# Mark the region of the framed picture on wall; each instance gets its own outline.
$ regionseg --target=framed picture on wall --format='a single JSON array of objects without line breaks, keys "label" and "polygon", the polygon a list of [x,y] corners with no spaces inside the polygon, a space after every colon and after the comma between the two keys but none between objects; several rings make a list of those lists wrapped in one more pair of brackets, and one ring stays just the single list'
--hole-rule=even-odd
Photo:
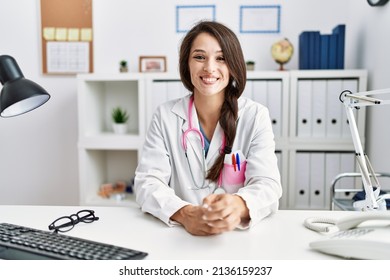
[{"label": "framed picture on wall", "polygon": [[166,72],[167,70],[166,61],[166,57],[164,56],[140,56],[139,59],[139,72]]},{"label": "framed picture on wall", "polygon": [[280,33],[281,9],[281,5],[268,5],[248,6],[244,5],[240,7],[240,33]]},{"label": "framed picture on wall", "polygon": [[216,17],[216,5],[180,5],[176,7],[176,33],[185,33],[189,31],[196,23],[202,20],[208,20],[215,21]]}]

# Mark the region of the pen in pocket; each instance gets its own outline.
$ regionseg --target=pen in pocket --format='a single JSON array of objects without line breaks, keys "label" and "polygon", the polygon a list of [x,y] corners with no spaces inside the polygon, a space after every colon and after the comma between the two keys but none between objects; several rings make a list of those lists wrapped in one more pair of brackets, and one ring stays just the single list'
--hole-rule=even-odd
[{"label": "pen in pocket", "polygon": [[235,172],[236,170],[236,158],[234,154],[232,154],[232,163],[234,170]]},{"label": "pen in pocket", "polygon": [[239,172],[240,170],[240,158],[238,152],[236,155],[236,162],[238,170]]}]

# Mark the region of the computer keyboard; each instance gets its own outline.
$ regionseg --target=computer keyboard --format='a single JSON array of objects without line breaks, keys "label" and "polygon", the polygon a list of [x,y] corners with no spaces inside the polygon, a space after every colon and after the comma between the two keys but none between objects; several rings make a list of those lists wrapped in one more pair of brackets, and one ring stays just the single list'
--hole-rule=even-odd
[{"label": "computer keyboard", "polygon": [[135,250],[79,238],[26,227],[18,225],[6,223],[0,223],[0,259],[19,259],[23,260],[40,259],[58,259],[110,260],[121,260],[142,259],[146,257],[147,253]]}]

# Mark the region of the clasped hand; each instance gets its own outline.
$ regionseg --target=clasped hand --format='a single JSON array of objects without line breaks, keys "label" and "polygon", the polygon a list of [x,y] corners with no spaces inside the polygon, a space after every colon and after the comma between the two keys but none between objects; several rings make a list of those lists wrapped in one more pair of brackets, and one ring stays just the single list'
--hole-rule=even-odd
[{"label": "clasped hand", "polygon": [[240,196],[228,194],[212,194],[204,198],[201,206],[188,205],[183,207],[170,218],[182,224],[188,232],[194,235],[202,235],[202,236],[218,234],[235,229],[241,222],[247,222],[249,219],[249,212],[244,201]]}]

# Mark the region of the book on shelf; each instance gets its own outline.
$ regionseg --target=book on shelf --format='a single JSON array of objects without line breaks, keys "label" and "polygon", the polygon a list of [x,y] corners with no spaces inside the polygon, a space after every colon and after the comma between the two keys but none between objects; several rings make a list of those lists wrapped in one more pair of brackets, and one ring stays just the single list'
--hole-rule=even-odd
[{"label": "book on shelf", "polygon": [[299,36],[299,69],[344,69],[345,37],[345,24],[339,24],[333,29],[331,34],[322,34],[318,31],[303,31]]},{"label": "book on shelf", "polygon": [[303,31],[299,36],[299,69],[310,69],[309,65],[310,61],[309,57],[310,47],[310,38],[309,40],[310,35],[310,31]]},{"label": "book on shelf", "polygon": [[330,35],[329,48],[329,60],[328,69],[337,69],[337,50],[338,38],[337,34],[332,34]]},{"label": "book on shelf", "polygon": [[311,69],[320,69],[320,50],[321,46],[320,42],[321,38],[320,32],[316,31],[314,32],[312,32],[312,55],[311,62],[312,66]]},{"label": "book on shelf", "polygon": [[344,62],[345,42],[345,31],[346,27],[345,24],[339,24],[341,25],[337,25],[332,31],[332,34],[335,34],[337,37],[337,44],[336,49],[337,47],[336,56],[336,69],[343,69],[344,67]]},{"label": "book on shelf", "polygon": [[330,35],[326,34],[325,35],[321,35],[321,40],[320,53],[320,69],[329,69],[329,51]]}]

